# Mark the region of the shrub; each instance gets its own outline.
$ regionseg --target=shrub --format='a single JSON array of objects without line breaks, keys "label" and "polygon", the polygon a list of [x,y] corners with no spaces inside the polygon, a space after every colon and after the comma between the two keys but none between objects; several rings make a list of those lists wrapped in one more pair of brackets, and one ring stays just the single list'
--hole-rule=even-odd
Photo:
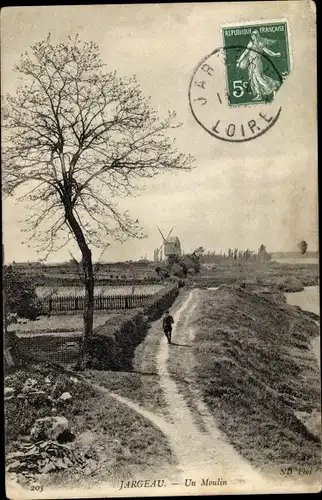
[{"label": "shrub", "polygon": [[183,268],[180,264],[176,263],[172,266],[171,272],[173,275],[182,278],[186,276],[185,272]]},{"label": "shrub", "polygon": [[21,318],[24,318],[34,320],[42,313],[42,304],[36,293],[36,286],[31,278],[13,269],[12,266],[5,266],[3,275],[4,285],[4,291],[6,307],[7,323],[10,322],[10,318],[16,315]]}]

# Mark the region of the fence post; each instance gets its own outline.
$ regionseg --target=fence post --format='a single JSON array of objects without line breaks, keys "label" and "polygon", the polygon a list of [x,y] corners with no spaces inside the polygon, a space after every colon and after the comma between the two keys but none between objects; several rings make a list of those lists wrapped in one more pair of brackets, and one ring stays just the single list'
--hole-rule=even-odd
[{"label": "fence post", "polygon": [[126,295],[125,300],[125,309],[128,309],[129,307],[128,301],[128,297]]},{"label": "fence post", "polygon": [[49,297],[49,300],[48,307],[50,313],[52,310],[52,299],[53,298]]}]

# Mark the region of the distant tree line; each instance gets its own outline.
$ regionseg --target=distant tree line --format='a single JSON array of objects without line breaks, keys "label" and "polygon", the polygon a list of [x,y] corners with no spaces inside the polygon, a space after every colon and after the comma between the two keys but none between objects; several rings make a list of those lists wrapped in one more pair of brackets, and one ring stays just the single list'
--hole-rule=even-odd
[{"label": "distant tree line", "polygon": [[207,263],[218,262],[225,259],[239,261],[243,260],[244,261],[258,260],[262,256],[266,260],[270,260],[272,254],[267,253],[265,245],[262,244],[257,252],[248,248],[245,250],[237,248],[230,248],[226,251],[221,250],[218,253],[216,250],[212,251],[204,252],[201,258],[201,263]]}]

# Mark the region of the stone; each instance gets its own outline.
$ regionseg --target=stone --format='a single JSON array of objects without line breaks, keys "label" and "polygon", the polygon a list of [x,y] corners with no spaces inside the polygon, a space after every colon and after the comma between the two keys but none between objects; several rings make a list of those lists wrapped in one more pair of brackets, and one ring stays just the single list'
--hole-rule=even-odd
[{"label": "stone", "polygon": [[45,391],[41,390],[31,390],[28,394],[28,396],[44,396],[48,397]]},{"label": "stone", "polygon": [[64,461],[67,466],[68,467],[73,466],[73,462],[66,456],[65,458],[64,456]]},{"label": "stone", "polygon": [[281,278],[277,279],[276,283],[275,288],[284,292],[299,292],[304,290],[304,287],[302,283],[298,278],[291,276]]},{"label": "stone", "polygon": [[37,380],[35,379],[28,378],[25,382],[24,387],[23,385],[22,391],[23,393],[30,392],[31,389],[34,388],[35,385],[37,385]]},{"label": "stone", "polygon": [[12,387],[5,387],[4,390],[4,395],[5,397],[9,397],[14,395],[15,389]]},{"label": "stone", "polygon": [[317,438],[320,439],[321,437],[321,414],[319,410],[314,410],[310,413],[306,412],[295,412],[296,417],[303,423],[309,432]]},{"label": "stone", "polygon": [[12,452],[6,455],[6,460],[10,460],[14,458],[20,458],[24,456],[24,453],[20,451],[15,451],[17,452]]},{"label": "stone", "polygon": [[30,432],[30,436],[36,441],[44,439],[57,440],[58,436],[64,432],[68,427],[68,421],[65,417],[59,416],[50,416],[37,419]]},{"label": "stone", "polygon": [[45,465],[41,471],[44,475],[45,474],[56,468],[54,464],[51,462],[49,462],[49,463]]},{"label": "stone", "polygon": [[67,467],[67,466],[64,461],[60,458],[59,458],[55,460],[55,464],[56,468],[62,469],[66,469]]},{"label": "stone", "polygon": [[21,465],[21,462],[18,460],[17,460],[13,462],[6,467],[6,469],[9,473],[9,471],[14,471],[19,469]]},{"label": "stone", "polygon": [[16,482],[18,481],[18,477],[17,474],[12,472],[13,473],[9,473],[8,475],[10,480]]},{"label": "stone", "polygon": [[70,378],[70,382],[71,381],[74,383],[78,383],[78,379],[75,377],[71,376]]},{"label": "stone", "polygon": [[49,377],[46,377],[44,381],[46,384],[50,385],[51,383],[51,381]]},{"label": "stone", "polygon": [[70,393],[68,392],[64,392],[59,398],[59,400],[66,401],[71,399],[72,397]]},{"label": "stone", "polygon": [[20,441],[27,442],[29,443],[31,439],[30,440],[30,436],[22,436],[20,439],[22,440]]}]

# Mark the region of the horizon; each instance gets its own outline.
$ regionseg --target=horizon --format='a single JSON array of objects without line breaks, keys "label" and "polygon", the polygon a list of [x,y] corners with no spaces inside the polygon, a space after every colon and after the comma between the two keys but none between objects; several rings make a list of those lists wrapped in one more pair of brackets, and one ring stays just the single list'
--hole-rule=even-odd
[{"label": "horizon", "polygon": [[[24,264],[40,264],[46,266],[52,266],[66,264],[70,264],[72,261],[72,259],[64,261],[45,261],[41,262],[41,260],[15,261],[6,261],[3,265]],[[153,262],[158,263],[158,261],[154,261],[152,257],[151,260],[148,256],[147,258],[142,257],[141,259],[131,260],[93,260],[93,265],[98,263],[103,264],[131,263],[144,262],[142,261]],[[283,251],[278,250],[276,251],[268,251],[268,253],[273,255],[278,254],[289,254],[296,255],[300,258],[304,259],[310,256],[307,254],[318,254],[315,256],[319,257],[319,250],[318,249],[314,250],[309,250],[303,255],[298,251],[293,250]],[[205,249],[204,253],[206,256],[208,252],[213,252],[214,250]],[[216,252],[216,256],[220,256],[220,251],[215,250]],[[194,250],[192,250],[185,253],[184,255],[190,254]],[[228,249],[222,249],[222,252],[227,253]],[[246,250],[244,249],[237,249],[240,250]],[[256,251],[249,249],[252,251]]]}]

